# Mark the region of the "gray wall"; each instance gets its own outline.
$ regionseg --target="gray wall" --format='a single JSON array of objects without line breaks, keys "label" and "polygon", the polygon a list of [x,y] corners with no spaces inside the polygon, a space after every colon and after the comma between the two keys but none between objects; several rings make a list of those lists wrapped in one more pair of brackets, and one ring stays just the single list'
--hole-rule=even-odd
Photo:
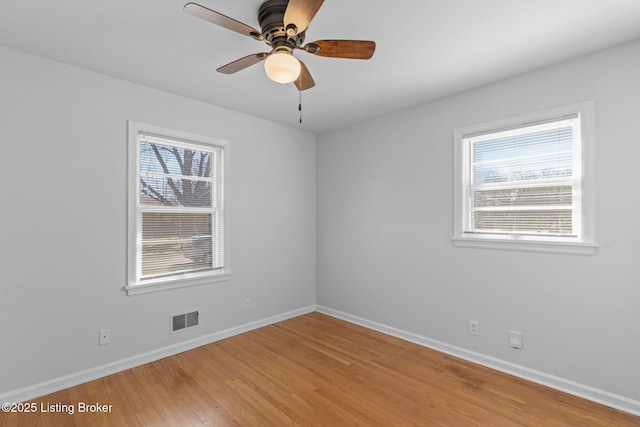
[{"label": "gray wall", "polygon": [[[640,230],[635,223],[640,202],[636,162],[640,157],[640,41],[450,97],[362,124],[319,136],[0,47],[0,177],[3,182],[0,215],[0,325],[0,395],[99,367],[307,307],[320,306],[632,399],[640,399],[639,341],[636,325],[640,324],[638,269]],[[593,257],[457,248],[449,241],[453,230],[453,128],[588,100],[595,100],[596,137],[598,253]],[[232,280],[223,283],[129,297],[122,291],[126,278],[126,120],[131,120],[231,140]],[[168,314],[194,308],[201,309],[201,327],[179,334],[169,335]],[[524,350],[507,348],[507,329],[525,332]],[[112,328],[112,344],[98,347],[98,329]],[[480,337],[467,334],[468,319],[480,321]],[[243,299],[253,299],[253,311],[243,311]]]},{"label": "gray wall", "polygon": [[[637,326],[640,322],[639,228],[636,223],[640,206],[639,177],[640,143],[640,41],[506,80],[410,109],[357,126],[318,136],[318,268],[317,304],[324,307],[541,372],[636,400],[640,398],[640,341]],[[588,100],[595,100],[598,253],[594,256],[534,253],[454,247],[450,239],[453,231],[453,129]],[[517,350],[507,347],[507,331],[511,329],[524,332],[525,349]],[[480,337],[467,334],[467,320],[479,320]]]},{"label": "gray wall", "polygon": [[[0,219],[1,252],[0,321],[0,394],[73,374],[304,307],[313,307],[315,300],[315,135],[187,99],[0,47],[0,179],[2,183]],[[231,141],[232,279],[227,282],[129,297],[122,289],[126,278],[127,171],[127,119]],[[169,314],[199,307],[201,327],[178,334],[169,335]],[[98,347],[98,330],[111,328],[111,345]],[[244,312],[243,300],[251,297],[253,310]]]}]

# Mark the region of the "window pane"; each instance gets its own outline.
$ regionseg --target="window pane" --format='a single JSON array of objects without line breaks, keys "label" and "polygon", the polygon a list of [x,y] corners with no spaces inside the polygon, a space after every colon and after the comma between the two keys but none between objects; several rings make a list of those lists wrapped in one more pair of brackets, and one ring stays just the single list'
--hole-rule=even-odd
[{"label": "window pane", "polygon": [[178,206],[193,207],[212,207],[211,193],[212,188],[211,162],[214,153],[189,149],[156,143],[151,143],[143,139],[140,144],[140,204],[147,205]]},{"label": "window pane", "polygon": [[148,171],[153,173],[162,174],[180,175],[198,177],[211,177],[210,164],[210,152],[193,150],[183,148],[170,145],[165,145],[158,143],[151,143],[142,139],[140,145],[140,167],[141,171]]},{"label": "window pane", "polygon": [[475,184],[543,179],[571,176],[573,160],[573,127],[567,126],[560,128],[540,131],[493,139],[482,140],[473,144],[473,179]]},{"label": "window pane", "polygon": [[142,212],[142,277],[144,278],[212,268],[212,214],[204,213],[168,213]]}]

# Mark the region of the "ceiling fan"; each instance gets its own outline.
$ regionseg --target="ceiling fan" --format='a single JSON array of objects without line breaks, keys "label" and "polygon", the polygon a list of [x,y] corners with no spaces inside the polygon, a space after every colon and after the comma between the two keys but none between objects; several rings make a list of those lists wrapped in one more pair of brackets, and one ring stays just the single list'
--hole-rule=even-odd
[{"label": "ceiling fan", "polygon": [[261,31],[220,13],[195,3],[188,3],[183,7],[186,13],[265,43],[270,46],[271,51],[248,55],[218,68],[217,71],[226,74],[232,74],[264,60],[266,74],[273,80],[280,83],[294,83],[300,92],[315,87],[315,83],[305,64],[293,56],[294,49],[302,50],[318,56],[354,59],[371,59],[375,50],[375,42],[356,40],[318,40],[304,45],[305,32],[309,24],[325,0],[268,0],[259,7],[258,16]]}]

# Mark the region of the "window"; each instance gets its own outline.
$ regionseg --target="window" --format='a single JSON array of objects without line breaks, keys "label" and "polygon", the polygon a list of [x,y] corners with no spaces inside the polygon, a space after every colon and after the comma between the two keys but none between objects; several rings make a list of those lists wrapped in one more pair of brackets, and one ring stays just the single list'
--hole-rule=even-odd
[{"label": "window", "polygon": [[225,216],[226,196],[225,179],[227,172],[228,147],[227,142],[129,121],[129,264],[127,293],[132,294],[226,280],[230,275],[228,250],[229,232]]},{"label": "window", "polygon": [[593,171],[590,153],[593,149],[592,126],[592,103],[584,103],[486,124],[455,130],[455,227],[453,239],[455,245],[488,248],[508,248],[524,250],[587,254],[593,254],[595,250],[593,208],[593,187],[590,182]]}]

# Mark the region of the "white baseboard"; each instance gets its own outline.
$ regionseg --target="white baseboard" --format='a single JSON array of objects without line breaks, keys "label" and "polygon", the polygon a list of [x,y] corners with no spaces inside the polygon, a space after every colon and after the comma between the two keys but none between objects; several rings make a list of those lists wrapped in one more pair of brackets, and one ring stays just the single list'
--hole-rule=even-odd
[{"label": "white baseboard", "polygon": [[316,311],[429,348],[536,383],[546,386],[635,415],[640,417],[640,401],[632,399],[508,362],[458,347],[379,323],[321,306],[310,306],[284,313],[155,350],[131,357],[15,390],[0,395],[0,402],[22,402],[58,391],[135,367],[262,327],[302,315]]},{"label": "white baseboard", "polygon": [[569,380],[495,358],[409,332],[325,307],[316,305],[316,311],[334,317],[371,329],[462,359],[539,384],[607,406],[635,415],[640,417],[640,401],[585,385]]},{"label": "white baseboard", "polygon": [[316,311],[313,305],[277,315],[214,333],[131,357],[53,379],[19,389],[0,394],[0,402],[23,402],[74,386],[119,372],[154,361],[180,353],[227,338],[275,323]]}]

